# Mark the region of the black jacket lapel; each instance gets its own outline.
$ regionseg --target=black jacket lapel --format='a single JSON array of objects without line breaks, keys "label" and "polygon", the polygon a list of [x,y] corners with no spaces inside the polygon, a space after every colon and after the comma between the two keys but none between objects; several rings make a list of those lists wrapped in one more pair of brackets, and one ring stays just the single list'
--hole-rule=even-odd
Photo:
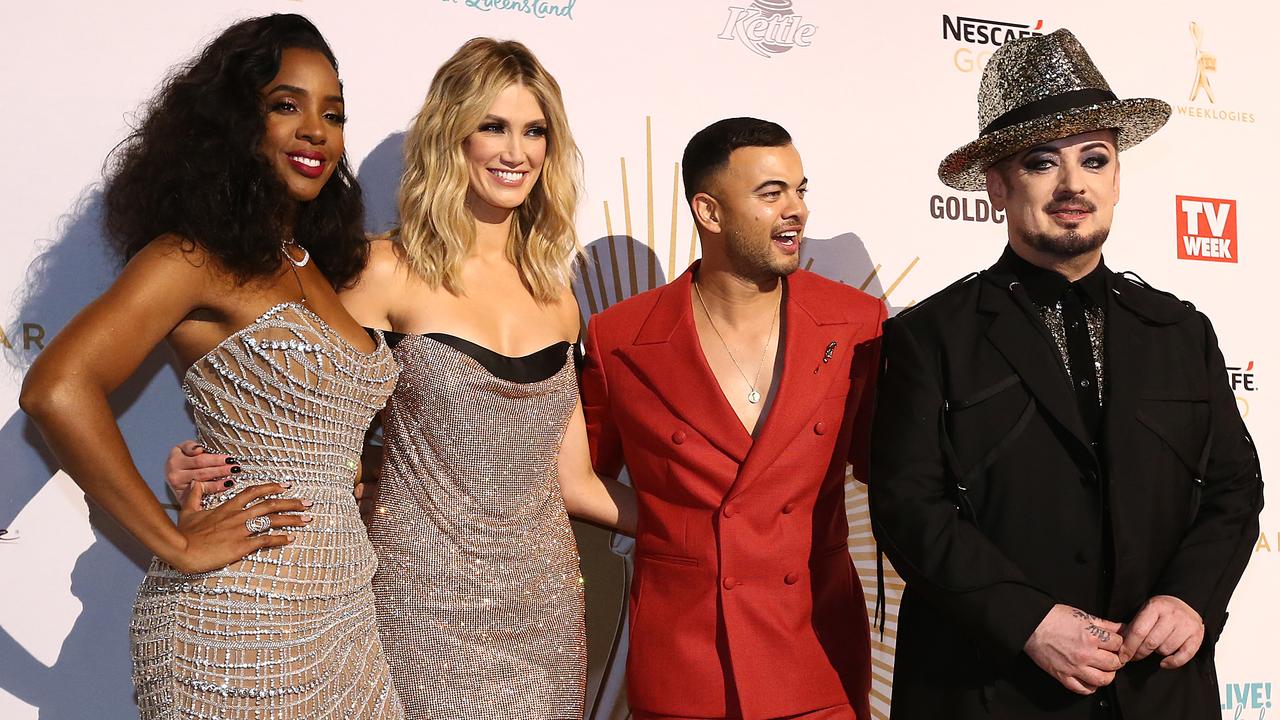
[{"label": "black jacket lapel", "polygon": [[1092,456],[1096,456],[1062,363],[1047,331],[1035,316],[1035,310],[1011,274],[992,269],[983,273],[984,283],[980,290],[979,309],[993,316],[986,337],[1007,360],[1030,390],[1039,406],[1077,440],[1080,447]]}]

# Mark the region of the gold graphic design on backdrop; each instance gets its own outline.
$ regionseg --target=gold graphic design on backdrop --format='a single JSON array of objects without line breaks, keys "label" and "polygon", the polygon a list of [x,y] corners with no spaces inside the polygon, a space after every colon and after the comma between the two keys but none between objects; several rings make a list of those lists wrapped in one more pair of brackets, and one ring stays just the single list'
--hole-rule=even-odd
[{"label": "gold graphic design on backdrop", "polygon": [[1202,91],[1206,94],[1210,103],[1216,103],[1209,81],[1208,74],[1216,71],[1216,56],[1202,50],[1203,32],[1196,21],[1191,21],[1190,26],[1190,31],[1195,43],[1196,53],[1196,72],[1195,79],[1191,93],[1188,100],[1194,102]]},{"label": "gold graphic design on backdrop", "polygon": [[[606,236],[588,246],[586,255],[579,264],[579,280],[587,300],[586,317],[601,311],[622,300],[670,282],[697,258],[698,246],[696,227],[691,228],[686,247],[682,248],[679,235],[679,221],[683,202],[680,192],[680,166],[678,162],[672,163],[672,186],[669,233],[664,239],[666,248],[659,247],[654,189],[654,170],[651,115],[645,117],[645,222],[644,251],[638,251],[639,240],[633,233],[632,202],[626,157],[619,157],[622,197],[622,234],[615,234],[613,210],[608,200],[603,201]],[[608,247],[602,257],[601,245]]]},{"label": "gold graphic design on backdrop", "polygon": [[[1218,65],[1216,54],[1205,50],[1205,31],[1199,23],[1193,20],[1189,23],[1190,32],[1195,48],[1195,63],[1193,83],[1188,96],[1189,102],[1195,103],[1207,100],[1208,104],[1174,105],[1177,115],[1196,119],[1236,122],[1251,124],[1256,122],[1256,115],[1251,111],[1231,108],[1225,109],[1218,107],[1215,92],[1210,79],[1217,79]],[[1231,87],[1228,83],[1228,95]]]},{"label": "gold graphic design on backdrop", "polygon": [[[871,629],[871,668],[872,672],[871,713],[874,720],[888,720],[899,608],[905,584],[885,557],[884,566],[885,606],[883,634],[875,623]],[[877,554],[870,521],[866,486],[856,480],[848,473],[845,484],[846,510],[850,532],[850,553],[863,589],[864,602],[869,616],[873,614],[877,599],[876,574]]]}]

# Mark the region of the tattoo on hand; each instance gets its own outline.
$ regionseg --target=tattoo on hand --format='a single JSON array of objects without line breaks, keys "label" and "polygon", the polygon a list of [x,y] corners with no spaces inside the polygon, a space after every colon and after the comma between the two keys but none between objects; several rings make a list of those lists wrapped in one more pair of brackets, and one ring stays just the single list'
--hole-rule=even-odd
[{"label": "tattoo on hand", "polygon": [[1105,643],[1109,641],[1111,637],[1111,632],[1094,624],[1098,619],[1097,617],[1078,609],[1073,609],[1071,613],[1073,617],[1087,622],[1086,631],[1101,642]]}]

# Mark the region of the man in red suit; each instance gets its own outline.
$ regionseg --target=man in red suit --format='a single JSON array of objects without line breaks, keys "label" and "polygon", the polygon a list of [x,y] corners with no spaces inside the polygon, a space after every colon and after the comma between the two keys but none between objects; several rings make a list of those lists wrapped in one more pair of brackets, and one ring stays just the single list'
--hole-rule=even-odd
[{"label": "man in red suit", "polygon": [[625,464],[638,495],[639,514],[627,676],[629,702],[635,718],[867,718],[870,675],[868,624],[860,586],[848,555],[844,487],[846,461],[864,479],[874,373],[884,306],[873,297],[799,268],[807,184],[800,158],[786,130],[773,123],[748,117],[717,122],[694,135],[683,157],[684,185],[702,243],[702,259],[669,285],[634,297],[591,318],[582,390],[593,463],[600,474],[614,477]]}]

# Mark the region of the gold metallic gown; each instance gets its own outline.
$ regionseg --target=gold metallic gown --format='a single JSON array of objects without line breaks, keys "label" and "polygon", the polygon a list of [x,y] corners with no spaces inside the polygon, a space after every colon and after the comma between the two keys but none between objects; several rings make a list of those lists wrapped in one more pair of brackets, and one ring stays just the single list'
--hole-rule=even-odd
[{"label": "gold metallic gown", "polygon": [[379,504],[369,531],[380,560],[374,583],[379,625],[396,687],[411,719],[515,720],[582,718],[586,674],[583,594],[577,549],[558,484],[558,453],[579,394],[570,344],[561,342],[524,358],[510,358],[451,335],[388,335],[403,370],[384,419],[384,456]]},{"label": "gold metallic gown", "polygon": [[361,353],[300,303],[277,305],[193,364],[182,382],[195,417],[199,441],[208,449],[237,457],[243,470],[234,489],[206,499],[206,508],[224,502],[247,486],[270,481],[293,481],[285,496],[312,499],[310,525],[286,530],[295,538],[289,546],[261,550],[219,571],[186,576],[154,559],[137,597],[131,628],[135,686],[142,720],[313,720],[322,719],[399,720],[403,715],[380,644],[370,583],[377,563],[351,491],[366,428],[388,397],[397,377],[397,365],[381,337],[374,352]]}]

